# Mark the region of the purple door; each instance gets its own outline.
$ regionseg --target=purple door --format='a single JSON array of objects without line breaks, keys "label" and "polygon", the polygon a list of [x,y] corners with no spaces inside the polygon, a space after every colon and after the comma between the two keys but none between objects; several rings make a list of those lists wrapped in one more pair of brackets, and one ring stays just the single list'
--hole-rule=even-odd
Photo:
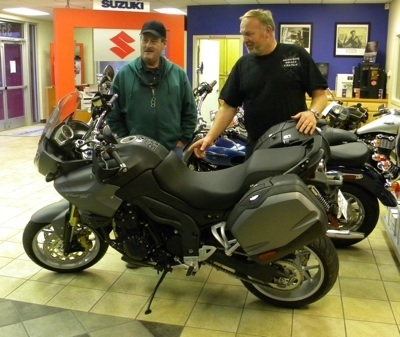
[{"label": "purple door", "polygon": [[8,42],[4,41],[1,43],[0,64],[1,64],[0,71],[0,130],[13,128],[25,125],[25,89],[23,71],[23,61],[22,42]]}]

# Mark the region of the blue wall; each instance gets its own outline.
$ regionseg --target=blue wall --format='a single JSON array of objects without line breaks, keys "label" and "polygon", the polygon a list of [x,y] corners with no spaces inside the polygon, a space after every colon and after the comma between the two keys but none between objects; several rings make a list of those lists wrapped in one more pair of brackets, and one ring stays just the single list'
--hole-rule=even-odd
[{"label": "blue wall", "polygon": [[193,71],[193,35],[239,35],[240,16],[251,9],[259,8],[271,10],[276,24],[276,38],[279,39],[279,23],[312,23],[312,31],[311,54],[315,62],[329,62],[329,73],[328,82],[331,89],[335,88],[336,73],[352,73],[352,68],[362,62],[362,57],[334,57],[335,23],[370,23],[369,36],[369,41],[378,41],[378,51],[377,62],[385,69],[388,22],[389,11],[384,9],[384,4],[369,4],[351,5],[234,5],[189,6],[187,16],[187,72],[191,80]]}]

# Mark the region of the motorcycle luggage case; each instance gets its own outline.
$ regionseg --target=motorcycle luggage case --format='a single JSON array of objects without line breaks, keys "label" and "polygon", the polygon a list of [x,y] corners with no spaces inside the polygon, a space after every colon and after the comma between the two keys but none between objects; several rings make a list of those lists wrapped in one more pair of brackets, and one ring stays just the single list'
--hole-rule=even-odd
[{"label": "motorcycle luggage case", "polygon": [[260,181],[249,190],[237,204],[227,219],[227,227],[245,252],[250,256],[257,255],[274,250],[288,252],[285,255],[326,234],[328,222],[326,212],[320,203],[299,177],[295,173],[267,178]]},{"label": "motorcycle luggage case", "polygon": [[277,148],[294,145],[298,145],[302,144],[307,141],[308,141],[313,137],[310,135],[301,133],[296,129],[296,125],[297,121],[293,120],[291,120],[284,122],[280,123],[270,128],[260,137],[255,146],[254,151],[259,148]]}]

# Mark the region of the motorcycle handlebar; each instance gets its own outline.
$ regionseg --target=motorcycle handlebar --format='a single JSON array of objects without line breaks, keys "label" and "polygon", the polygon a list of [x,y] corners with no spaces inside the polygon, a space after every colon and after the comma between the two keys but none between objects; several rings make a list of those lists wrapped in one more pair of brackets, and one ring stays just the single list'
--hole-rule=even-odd
[{"label": "motorcycle handlebar", "polygon": [[374,117],[376,117],[381,116],[385,114],[390,113],[390,109],[389,109],[383,108],[385,109],[379,109],[377,113],[371,115]]},{"label": "motorcycle handlebar", "polygon": [[109,147],[108,151],[111,157],[115,159],[115,160],[118,164],[123,172],[125,172],[127,171],[127,167],[125,163],[122,160],[119,155],[114,146],[110,146],[110,149]]},{"label": "motorcycle handlebar", "polygon": [[197,96],[202,96],[200,95],[211,93],[213,89],[217,82],[216,80],[215,80],[210,83],[204,82],[202,82],[194,91],[194,95]]},{"label": "motorcycle handlebar", "polygon": [[112,106],[114,104],[118,97],[118,94],[114,94],[108,102],[107,104],[110,106]]}]

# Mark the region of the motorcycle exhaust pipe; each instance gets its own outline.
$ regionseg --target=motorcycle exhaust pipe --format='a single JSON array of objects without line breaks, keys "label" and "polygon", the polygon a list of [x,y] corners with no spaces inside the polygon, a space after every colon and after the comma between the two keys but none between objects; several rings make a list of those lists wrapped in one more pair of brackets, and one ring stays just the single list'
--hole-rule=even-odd
[{"label": "motorcycle exhaust pipe", "polygon": [[349,230],[342,230],[329,229],[326,233],[329,238],[334,239],[363,239],[365,238],[365,234],[361,232],[352,232]]}]

